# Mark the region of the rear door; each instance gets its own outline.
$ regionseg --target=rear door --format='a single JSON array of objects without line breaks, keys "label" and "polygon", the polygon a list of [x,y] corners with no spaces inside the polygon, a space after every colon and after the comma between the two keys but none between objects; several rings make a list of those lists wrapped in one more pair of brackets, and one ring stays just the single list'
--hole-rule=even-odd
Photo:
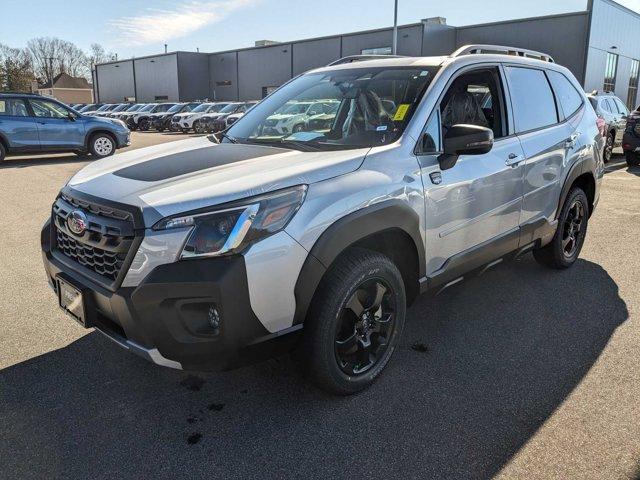
[{"label": "rear door", "polygon": [[85,141],[85,127],[81,117],[79,117],[70,110],[58,103],[50,100],[40,99],[29,99],[35,117],[42,150],[80,149],[84,147]]},{"label": "rear door", "polygon": [[619,98],[615,97],[611,97],[610,100],[614,103],[614,107],[617,112],[616,119],[616,137],[615,141],[616,147],[622,143],[622,139],[626,125],[627,119],[629,115],[629,111]]},{"label": "rear door", "polygon": [[12,150],[36,150],[40,148],[38,133],[35,120],[29,113],[26,101],[21,98],[15,98],[5,97],[0,99],[0,133],[4,136]]},{"label": "rear door", "polygon": [[516,132],[522,146],[525,155],[522,211],[520,221],[524,237],[520,240],[522,245],[529,243],[530,239],[526,237],[527,233],[531,234],[536,225],[545,220],[553,221],[555,212],[557,208],[567,144],[573,133],[570,126],[565,122],[561,122],[561,118],[549,80],[543,69],[513,65],[504,65],[505,72],[509,88]]}]

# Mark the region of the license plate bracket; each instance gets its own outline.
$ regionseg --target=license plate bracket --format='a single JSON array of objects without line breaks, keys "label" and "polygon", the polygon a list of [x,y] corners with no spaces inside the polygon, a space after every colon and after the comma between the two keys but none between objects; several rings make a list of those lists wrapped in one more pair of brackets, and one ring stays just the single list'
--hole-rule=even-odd
[{"label": "license plate bracket", "polygon": [[91,328],[92,323],[87,315],[86,303],[87,299],[82,289],[65,278],[58,276],[56,278],[59,306],[70,316],[85,328]]}]

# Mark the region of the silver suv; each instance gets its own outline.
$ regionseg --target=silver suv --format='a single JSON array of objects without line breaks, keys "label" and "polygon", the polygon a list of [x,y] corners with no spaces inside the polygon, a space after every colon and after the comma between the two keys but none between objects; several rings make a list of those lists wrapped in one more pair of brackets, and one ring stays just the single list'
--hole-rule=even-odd
[{"label": "silver suv", "polygon": [[609,162],[613,153],[613,149],[621,146],[629,114],[629,110],[619,98],[612,93],[606,92],[600,92],[596,90],[587,95],[600,121],[604,125],[603,134],[605,138],[605,145],[603,154],[604,162]]},{"label": "silver suv", "polygon": [[[41,237],[47,276],[62,308],[85,327],[94,327],[123,347],[165,367],[202,370],[227,369],[294,349],[317,385],[337,394],[350,394],[369,386],[385,367],[399,343],[408,306],[422,291],[439,291],[506,259],[532,251],[539,263],[562,270],[576,262],[585,238],[588,220],[597,203],[603,171],[602,142],[593,109],[572,74],[543,54],[495,46],[470,46],[447,57],[370,59],[353,57],[299,76],[274,92],[218,137],[201,137],[124,153],[106,161],[96,161],[79,171],[60,192]],[[278,134],[264,124],[287,103],[316,99],[340,103],[330,127]]]}]

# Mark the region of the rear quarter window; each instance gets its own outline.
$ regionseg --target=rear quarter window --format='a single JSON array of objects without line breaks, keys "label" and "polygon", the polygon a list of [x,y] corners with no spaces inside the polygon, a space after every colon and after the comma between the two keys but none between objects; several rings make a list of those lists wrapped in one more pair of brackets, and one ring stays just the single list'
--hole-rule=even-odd
[{"label": "rear quarter window", "polygon": [[568,118],[578,111],[583,104],[582,96],[568,79],[561,73],[549,70],[547,74],[557,100],[561,107],[564,118]]},{"label": "rear quarter window", "polygon": [[553,125],[558,122],[555,100],[548,79],[542,70],[523,67],[515,67],[509,66],[505,68],[509,85],[516,128],[517,132],[521,133]]}]

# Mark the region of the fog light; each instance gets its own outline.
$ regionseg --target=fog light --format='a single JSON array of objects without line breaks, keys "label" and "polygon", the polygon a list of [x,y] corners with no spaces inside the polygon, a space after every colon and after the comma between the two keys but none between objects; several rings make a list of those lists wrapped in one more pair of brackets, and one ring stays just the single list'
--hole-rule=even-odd
[{"label": "fog light", "polygon": [[211,305],[208,310],[208,322],[210,327],[215,330],[219,328],[220,326],[221,321],[221,317],[218,310],[215,305]]}]

